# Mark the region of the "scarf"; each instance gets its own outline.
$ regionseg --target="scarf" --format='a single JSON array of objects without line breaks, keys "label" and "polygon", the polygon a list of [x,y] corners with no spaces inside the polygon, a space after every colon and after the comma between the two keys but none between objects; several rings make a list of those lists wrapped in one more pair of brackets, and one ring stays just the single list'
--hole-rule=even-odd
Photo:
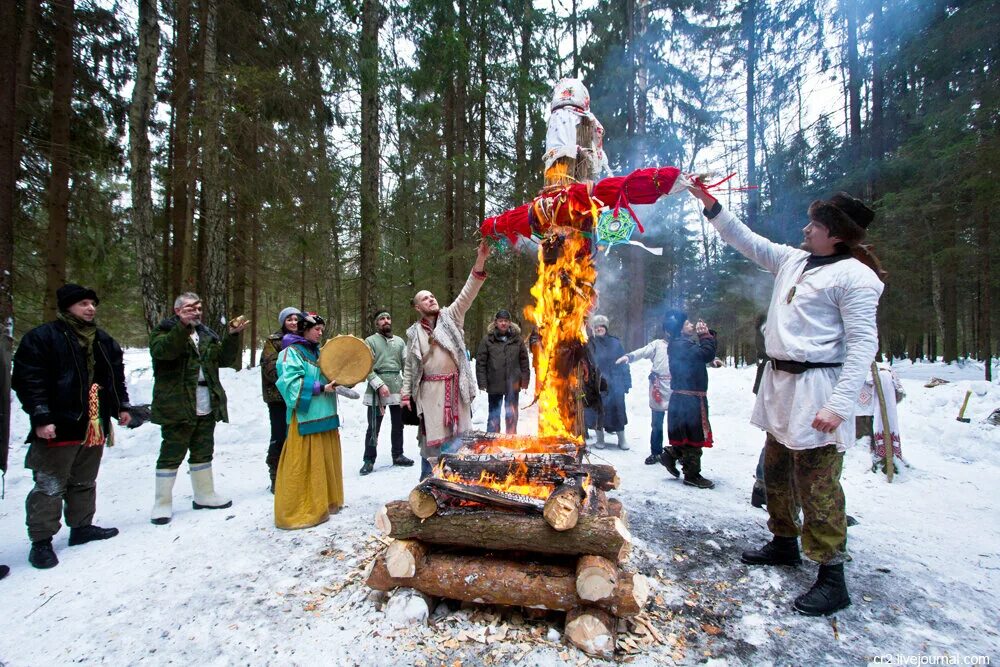
[{"label": "scarf", "polygon": [[89,385],[88,398],[88,424],[84,439],[82,443],[84,447],[98,446],[105,443],[105,437],[100,419],[99,386],[93,382],[95,375],[95,358],[93,349],[96,336],[97,327],[95,323],[85,321],[68,312],[59,311],[57,317],[74,332],[85,356],[87,367],[87,375],[84,384]]},{"label": "scarf", "polygon": [[294,344],[298,344],[303,346],[317,356],[319,352],[319,345],[309,340],[298,334],[289,333],[284,336],[281,341],[281,345],[282,349],[287,348]]}]

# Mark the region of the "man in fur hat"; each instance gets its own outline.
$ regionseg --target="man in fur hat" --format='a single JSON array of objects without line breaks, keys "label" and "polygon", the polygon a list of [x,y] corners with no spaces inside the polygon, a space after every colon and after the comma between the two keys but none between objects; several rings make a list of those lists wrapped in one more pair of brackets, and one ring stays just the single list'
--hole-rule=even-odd
[{"label": "man in fur hat", "polygon": [[503,309],[497,312],[478,348],[476,355],[476,371],[479,388],[488,394],[488,409],[487,432],[500,432],[500,415],[504,411],[506,432],[510,434],[516,433],[518,418],[518,393],[527,388],[530,380],[530,366],[527,349],[521,337],[521,331],[518,325],[512,321],[510,311]]},{"label": "man in fur hat", "polygon": [[[854,403],[878,348],[875,313],[883,288],[878,261],[861,243],[875,214],[861,202],[844,192],[810,205],[801,249],[774,243],[756,234],[727,211],[706,191],[696,186],[690,190],[704,205],[704,213],[725,241],[776,276],[767,317],[766,352],[770,360],[762,376],[751,422],[767,432],[765,451],[765,480],[771,541],[759,549],[744,551],[742,561],[756,565],[797,565],[801,562],[798,541],[800,535],[806,556],[820,564],[817,581],[809,591],[795,599],[794,608],[805,615],[828,615],[851,604],[843,574],[847,554],[845,498],[840,482],[845,449],[854,442]],[[800,503],[804,521],[800,524],[798,515]]]},{"label": "man in fur hat", "polygon": [[34,485],[26,499],[26,520],[31,547],[28,561],[38,569],[55,567],[59,561],[52,547],[52,538],[60,528],[60,517],[63,513],[70,529],[69,546],[115,537],[119,532],[117,528],[103,528],[92,524],[96,508],[96,481],[104,448],[111,431],[110,419],[114,417],[124,426],[130,422],[129,401],[124,375],[123,352],[118,343],[95,323],[99,298],[94,290],[75,284],[67,284],[57,290],[58,319],[33,329],[23,336],[13,360],[12,386],[31,421],[30,444],[24,466],[32,470]]},{"label": "man in fur hat", "polygon": [[408,410],[412,404],[422,421],[418,431],[422,460],[421,478],[428,476],[443,447],[469,428],[471,420],[471,404],[476,395],[477,385],[468,357],[464,336],[464,318],[486,278],[485,261],[491,249],[484,241],[479,246],[476,259],[466,283],[453,303],[441,309],[435,296],[428,290],[418,291],[411,302],[421,318],[408,328],[404,364],[401,403]]}]

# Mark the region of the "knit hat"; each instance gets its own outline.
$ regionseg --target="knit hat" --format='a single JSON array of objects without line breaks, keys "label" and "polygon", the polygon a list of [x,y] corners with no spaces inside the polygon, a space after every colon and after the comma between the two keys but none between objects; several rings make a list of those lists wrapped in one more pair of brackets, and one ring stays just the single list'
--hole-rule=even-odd
[{"label": "knit hat", "polygon": [[278,319],[279,327],[284,328],[285,321],[289,316],[294,315],[298,315],[300,312],[298,308],[292,307],[286,307],[279,312]]},{"label": "knit hat", "polygon": [[380,318],[384,317],[391,317],[391,313],[386,310],[379,310],[373,318],[373,322],[377,323]]},{"label": "knit hat", "polygon": [[687,320],[687,316],[685,312],[675,309],[671,309],[665,313],[662,321],[662,325],[665,332],[673,338],[679,337],[683,328],[684,324]]},{"label": "knit hat", "polygon": [[810,218],[821,224],[828,229],[829,235],[839,238],[849,247],[853,247],[857,245],[864,239],[866,230],[875,217],[874,212],[858,199],[845,192],[838,192],[828,200],[817,200],[810,205],[808,214]]},{"label": "knit hat", "polygon": [[325,321],[321,316],[316,313],[310,312],[300,312],[299,315],[298,330],[299,334],[303,334],[309,329],[318,325],[325,325]]},{"label": "knit hat", "polygon": [[503,319],[511,320],[511,314],[508,310],[504,309],[499,309],[496,314],[494,320]]},{"label": "knit hat", "polygon": [[93,289],[81,286],[77,284],[68,283],[57,289],[56,293],[58,309],[63,312],[67,311],[69,307],[85,299],[90,299],[94,301],[96,306],[100,302],[96,293]]},{"label": "knit hat", "polygon": [[591,318],[590,324],[592,328],[603,327],[608,330],[609,324],[609,320],[606,316],[602,315],[596,315]]}]

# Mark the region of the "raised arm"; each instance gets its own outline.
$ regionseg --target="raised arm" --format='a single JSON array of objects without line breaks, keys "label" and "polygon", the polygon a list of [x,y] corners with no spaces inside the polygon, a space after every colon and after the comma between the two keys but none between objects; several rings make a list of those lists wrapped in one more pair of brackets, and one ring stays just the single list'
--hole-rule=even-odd
[{"label": "raised arm", "polygon": [[786,245],[775,243],[757,234],[739,220],[730,212],[722,208],[721,204],[711,195],[696,187],[692,187],[688,189],[704,206],[703,212],[724,240],[746,257],[775,275],[784,260],[793,254],[801,251]]},{"label": "raised arm", "polygon": [[490,246],[484,241],[478,246],[477,257],[470,274],[460,293],[453,303],[447,307],[460,326],[464,325],[464,317],[481,288],[486,277],[485,270],[485,261],[490,253]]}]

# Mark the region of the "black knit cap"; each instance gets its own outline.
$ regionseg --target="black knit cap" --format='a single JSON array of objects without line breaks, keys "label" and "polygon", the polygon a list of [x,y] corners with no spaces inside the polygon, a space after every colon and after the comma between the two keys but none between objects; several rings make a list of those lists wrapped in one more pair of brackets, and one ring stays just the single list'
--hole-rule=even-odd
[{"label": "black knit cap", "polygon": [[298,331],[301,334],[313,327],[319,325],[325,325],[325,321],[321,316],[316,313],[299,312]]},{"label": "black knit cap", "polygon": [[664,331],[674,338],[680,337],[684,324],[687,320],[687,316],[685,312],[675,309],[671,309],[666,312],[663,317],[662,324]]},{"label": "black knit cap", "polygon": [[96,306],[100,302],[96,293],[93,289],[76,284],[68,283],[57,289],[56,293],[58,309],[63,312],[67,311],[69,307],[85,299],[90,299],[94,301]]}]

